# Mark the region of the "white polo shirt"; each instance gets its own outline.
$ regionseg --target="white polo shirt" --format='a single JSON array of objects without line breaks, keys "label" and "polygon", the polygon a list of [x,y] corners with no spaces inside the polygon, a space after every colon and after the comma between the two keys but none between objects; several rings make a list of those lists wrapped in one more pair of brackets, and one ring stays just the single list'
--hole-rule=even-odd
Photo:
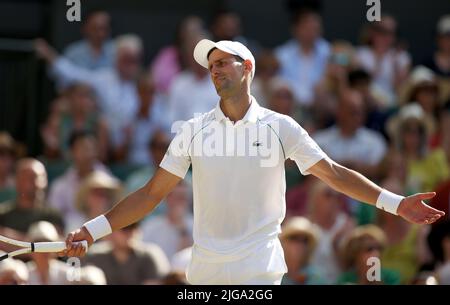
[{"label": "white polo shirt", "polygon": [[252,102],[249,109],[243,119],[233,124],[223,113],[218,102],[215,109],[184,123],[173,140],[160,166],[183,179],[192,163],[193,196],[194,204],[193,259],[209,262],[219,262],[234,261],[244,258],[269,241],[276,239],[281,231],[280,225],[285,217],[285,192],[286,188],[284,163],[287,158],[294,160],[303,174],[308,174],[307,169],[325,157],[325,154],[298,123],[290,117],[271,111],[260,106],[252,96]]}]

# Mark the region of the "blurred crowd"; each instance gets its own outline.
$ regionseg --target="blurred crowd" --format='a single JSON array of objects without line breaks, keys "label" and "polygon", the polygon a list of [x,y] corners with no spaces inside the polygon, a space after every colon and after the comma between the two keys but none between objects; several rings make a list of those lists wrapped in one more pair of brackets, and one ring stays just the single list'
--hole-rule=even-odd
[{"label": "blurred crowd", "polygon": [[[261,105],[293,118],[302,125],[332,159],[363,174],[392,192],[407,195],[419,192],[436,191],[436,195],[429,204],[446,212],[446,216],[433,226],[419,226],[342,195],[311,176],[302,176],[293,162],[286,160],[287,210],[281,238],[289,271],[282,284],[372,284],[367,276],[369,257],[379,258],[381,262],[381,284],[450,284],[450,55],[450,15],[443,15],[435,24],[436,49],[430,48],[428,58],[411,58],[405,43],[400,43],[396,37],[398,24],[394,16],[382,15],[382,21],[364,24],[358,46],[344,40],[328,41],[322,31],[323,21],[319,11],[308,6],[292,11],[291,39],[272,50],[244,35],[239,14],[228,10],[220,10],[208,25],[199,16],[188,16],[179,23],[173,43],[160,49],[148,67],[143,65],[144,48],[141,38],[133,33],[111,37],[111,16],[105,11],[93,11],[85,20],[82,28],[83,40],[71,43],[60,54],[44,40],[36,41],[36,54],[46,62],[48,75],[54,82],[57,94],[40,129],[44,149],[39,156],[29,157],[8,132],[0,131],[0,234],[21,240],[38,241],[61,241],[67,233],[106,211],[127,194],[143,186],[153,174],[164,155],[173,136],[172,123],[190,118],[214,108],[219,99],[207,70],[195,63],[192,54],[196,43],[203,38],[240,41],[250,48],[256,59],[256,74],[252,84],[252,93]],[[71,266],[64,259],[52,254],[32,254],[0,262],[0,284],[186,284],[184,270],[189,262],[193,228],[191,182],[188,176],[145,220],[117,232],[92,246],[87,256],[82,259],[77,281],[70,281],[66,275]],[[10,251],[9,246],[1,245],[0,251]]]}]

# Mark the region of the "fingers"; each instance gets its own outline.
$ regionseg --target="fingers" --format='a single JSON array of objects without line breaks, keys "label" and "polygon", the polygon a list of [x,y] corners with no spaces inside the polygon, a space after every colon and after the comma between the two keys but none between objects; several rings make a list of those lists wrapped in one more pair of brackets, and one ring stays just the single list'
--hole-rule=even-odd
[{"label": "fingers", "polygon": [[420,199],[421,200],[425,200],[433,198],[436,194],[435,192],[429,192],[425,193],[419,193],[413,196]]}]

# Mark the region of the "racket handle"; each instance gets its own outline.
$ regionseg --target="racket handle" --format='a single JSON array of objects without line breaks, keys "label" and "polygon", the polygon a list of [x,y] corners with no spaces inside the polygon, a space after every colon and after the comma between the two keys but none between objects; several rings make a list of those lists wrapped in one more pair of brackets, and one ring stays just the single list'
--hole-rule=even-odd
[{"label": "racket handle", "polygon": [[[66,243],[64,242],[36,242],[38,243],[34,243],[34,252],[41,253],[45,253],[60,252],[65,250],[66,248]],[[73,242],[73,245],[81,244],[87,253],[88,247],[88,242],[84,240],[80,242]]]}]

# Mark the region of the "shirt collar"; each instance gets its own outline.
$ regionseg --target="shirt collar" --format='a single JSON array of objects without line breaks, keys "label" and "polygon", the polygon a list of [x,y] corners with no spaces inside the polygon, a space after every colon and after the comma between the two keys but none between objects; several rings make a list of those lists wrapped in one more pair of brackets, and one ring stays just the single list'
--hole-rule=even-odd
[{"label": "shirt collar", "polygon": [[[241,121],[245,123],[246,122],[256,123],[258,119],[259,115],[260,107],[256,100],[252,95],[251,97],[251,102],[250,106],[245,115],[241,120]],[[215,111],[215,117],[218,122],[220,122],[225,119],[228,119],[223,112],[220,107],[220,101],[219,101],[216,106]]]}]

